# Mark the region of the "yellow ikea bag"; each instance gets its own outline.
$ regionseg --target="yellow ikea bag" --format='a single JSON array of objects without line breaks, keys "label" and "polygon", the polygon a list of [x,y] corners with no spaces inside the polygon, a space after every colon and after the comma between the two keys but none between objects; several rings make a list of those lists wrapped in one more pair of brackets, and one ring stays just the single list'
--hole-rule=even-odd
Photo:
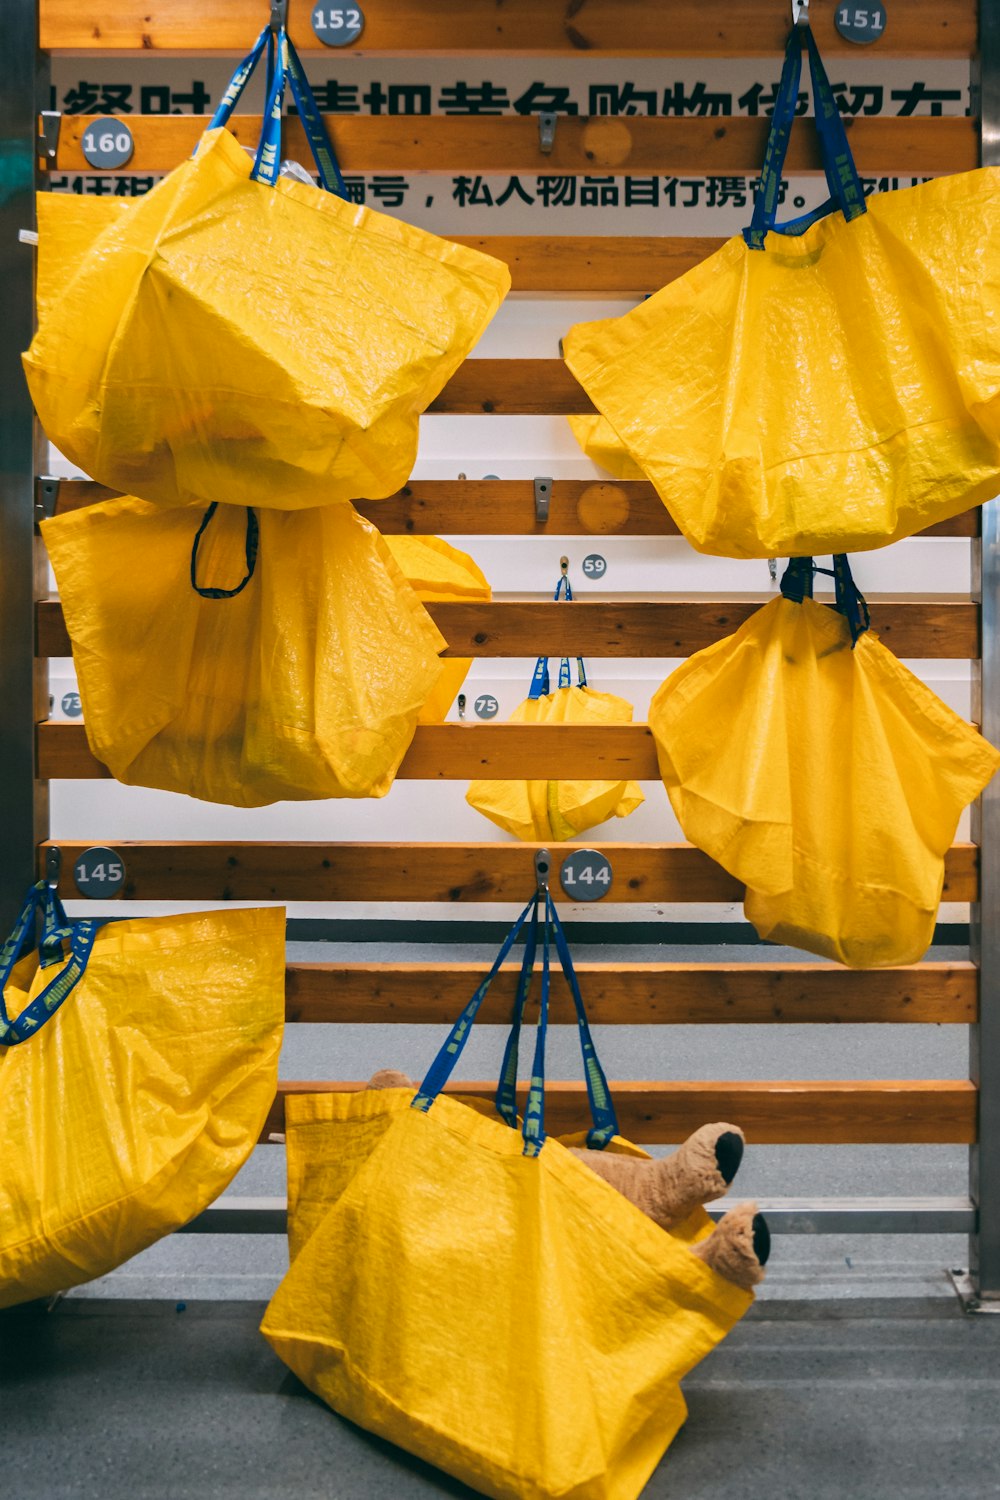
[{"label": "yellow ikea bag", "polygon": [[439,681],[442,638],[378,533],[348,503],[300,512],[254,511],[234,506],[166,508],[126,496],[44,521],[43,534],[57,581],[71,641],[89,747],[118,780],[240,806],[310,798],[383,796],[387,791],[412,738],[420,709]]},{"label": "yellow ikea bag", "polygon": [[[41,881],[29,894],[10,938],[0,952],[0,1307],[48,1295],[104,1274],[200,1213],[231,1180],[258,1140],[275,1091],[284,1017],[284,910],[231,910],[119,921],[68,920],[53,889]],[[37,913],[44,917],[40,949],[33,950]]]},{"label": "yellow ikea bag", "polygon": [[[267,27],[232,82],[194,156],[105,226],[56,297],[43,296],[41,324],[24,361],[33,400],[48,437],[90,476],[116,489],[166,504],[223,502],[292,509],[359,497],[384,498],[405,483],[415,459],[419,415],[442,389],[489,322],[510,286],[508,267],[488,256],[346,200],[346,190],[301,65],[283,30],[278,38],[264,130],[254,162],[223,127],[273,34]],[[290,81],[324,189],[279,174],[281,113],[286,81]]]},{"label": "yellow ikea bag", "polygon": [[[423,602],[460,602],[464,600],[491,600],[491,585],[470,555],[435,536],[386,535],[384,540],[395,562]],[[441,676],[418,714],[418,724],[442,723],[464,683],[473,659],[446,658],[441,661]]]},{"label": "yellow ikea bag", "polygon": [[576,325],[563,339],[567,363],[695,549],[738,558],[843,553],[879,547],[987,500],[1000,489],[1000,168],[985,168],[874,196],[865,204],[836,105],[811,34],[805,27],[822,152],[832,199],[820,209],[786,225],[775,224],[781,170],[797,99],[802,28],[790,37],[752,224],[708,259],[621,318]]},{"label": "yellow ikea bag", "polygon": [[587,456],[619,480],[642,480],[646,477],[645,472],[632,457],[607,418],[597,415],[571,415],[567,419],[574,436]]},{"label": "yellow ikea bag", "polygon": [[[635,1500],[686,1416],[679,1380],[720,1341],[751,1303],[752,1295],[728,1283],[544,1131],[549,940],[553,935],[568,979],[572,966],[554,907],[546,891],[541,1012],[524,1124],[517,1120],[514,1096],[520,1014],[515,1014],[494,1115],[488,1116],[441,1091],[460,1056],[483,996],[530,914],[537,933],[539,897],[522,911],[489,974],[455,1025],[415,1097],[402,1090],[352,1095],[341,1106],[361,1126],[367,1118],[379,1139],[357,1150],[327,1211],[300,1248],[263,1318],[262,1331],[289,1368],[338,1412],[490,1496],[519,1500],[572,1496],[577,1500]],[[573,979],[592,1119],[588,1143],[599,1150],[617,1135],[617,1121]]]},{"label": "yellow ikea bag", "polygon": [[[541,779],[526,781],[475,780],[469,786],[465,801],[501,828],[526,841],[567,841],[613,817],[626,817],[645,800],[635,781]],[[583,659],[577,658],[577,686],[572,686],[569,659],[561,659],[557,690],[551,691],[547,657],[538,657],[528,698],[514,708],[509,723],[620,725],[632,721],[633,707],[617,695],[598,692],[588,686]],[[572,589],[565,572],[557,584],[554,599],[572,602]]]},{"label": "yellow ikea bag", "polygon": [[998,752],[915,676],[858,620],[846,559],[837,558],[838,612],[810,599],[812,560],[789,569],[781,585],[787,594],[768,603],[734,634],[689,658],[659,689],[648,712],[664,783],[685,836],[746,885],[745,912],[762,937],[863,968],[916,962],[930,945],[943,886],[944,862],[962,810],[986,786],[1000,763]]}]

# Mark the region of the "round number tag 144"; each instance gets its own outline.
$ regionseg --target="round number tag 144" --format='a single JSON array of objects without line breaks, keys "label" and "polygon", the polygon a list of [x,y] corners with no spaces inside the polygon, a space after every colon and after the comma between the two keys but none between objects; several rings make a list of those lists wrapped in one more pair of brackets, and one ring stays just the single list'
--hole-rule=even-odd
[{"label": "round number tag 144", "polygon": [[602,899],[609,892],[613,878],[612,867],[609,860],[598,851],[582,849],[574,851],[563,860],[560,870],[560,882],[566,895],[575,901],[594,901]]}]

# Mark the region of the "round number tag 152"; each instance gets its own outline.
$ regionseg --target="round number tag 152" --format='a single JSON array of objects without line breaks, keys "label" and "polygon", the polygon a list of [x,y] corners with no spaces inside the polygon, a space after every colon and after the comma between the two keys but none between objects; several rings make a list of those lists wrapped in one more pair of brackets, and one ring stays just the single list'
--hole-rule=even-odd
[{"label": "round number tag 152", "polygon": [[612,866],[606,857],[598,851],[584,849],[575,851],[564,859],[560,869],[560,882],[566,895],[576,901],[596,901],[607,895],[613,880]]},{"label": "round number tag 152", "polygon": [[320,42],[331,47],[342,47],[350,45],[360,36],[365,24],[364,12],[357,6],[339,6],[326,3],[314,5],[311,17],[314,33]]}]

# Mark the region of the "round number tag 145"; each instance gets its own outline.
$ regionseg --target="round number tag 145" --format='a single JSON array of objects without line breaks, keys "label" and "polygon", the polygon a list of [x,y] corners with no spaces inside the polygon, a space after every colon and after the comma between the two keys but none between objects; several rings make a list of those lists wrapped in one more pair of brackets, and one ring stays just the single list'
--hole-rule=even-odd
[{"label": "round number tag 145", "polygon": [[125,867],[120,855],[115,850],[102,846],[96,846],[87,850],[74,864],[74,878],[78,889],[82,895],[90,899],[105,899],[116,896],[125,884]]},{"label": "round number tag 145", "polygon": [[603,898],[610,889],[613,877],[612,867],[609,860],[598,851],[582,849],[574,851],[563,860],[560,870],[560,882],[566,895],[576,901],[595,901]]}]

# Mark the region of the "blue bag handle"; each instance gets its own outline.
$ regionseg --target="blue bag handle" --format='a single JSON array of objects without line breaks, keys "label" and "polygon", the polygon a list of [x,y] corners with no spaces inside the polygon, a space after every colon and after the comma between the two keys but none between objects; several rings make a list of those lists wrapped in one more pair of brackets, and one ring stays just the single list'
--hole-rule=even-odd
[{"label": "blue bag handle", "polygon": [[261,33],[250,52],[236,70],[208,126],[209,131],[226,125],[262,57],[267,56],[267,67],[263,127],[251,174],[252,179],[273,186],[277,180],[280,168],[282,111],[286,86],[289,81],[323,189],[345,199],[349,195],[326,128],[300,59],[283,25],[276,28],[269,24]]},{"label": "blue bag handle", "polygon": [[601,1150],[619,1130],[605,1075],[597,1056],[568,945],[548,888],[539,889],[512,926],[490,972],[460,1016],[430,1068],[411,1106],[426,1112],[449,1079],[465,1045],[483,998],[530,915],[529,927],[516,997],[513,1025],[507,1042],[496,1099],[497,1109],[508,1125],[517,1129],[516,1082],[519,1037],[536,954],[540,911],[543,907],[541,1000],[531,1080],[522,1131],[525,1155],[538,1155],[545,1140],[544,1116],[545,1055],[549,1012],[550,976],[550,946],[553,939],[574,1000],[584,1063],[584,1073],[593,1124],[587,1136],[587,1146]]},{"label": "blue bag handle", "polygon": [[[551,692],[548,658],[540,655],[536,662],[529,691],[529,699],[537,699],[547,695]],[[558,581],[553,598],[556,602],[563,598],[568,602],[573,602],[572,588],[568,577],[564,572]],[[558,684],[559,688],[571,686],[570,658],[564,657],[560,661]],[[583,658],[577,657],[577,686],[587,687],[587,676]]]},{"label": "blue bag handle", "polygon": [[[763,249],[768,231],[794,236],[803,233],[809,226],[839,207],[847,221],[867,212],[861,182],[855,166],[845,130],[815,39],[808,25],[794,26],[789,36],[751,223],[742,233],[750,249]],[[830,196],[822,205],[799,217],[779,225],[776,220],[780,182],[797,104],[803,41],[808,49],[816,125],[819,135],[821,156]]]},{"label": "blue bag handle", "polygon": [[246,506],[246,535],[245,542],[246,574],[239,584],[229,589],[199,585],[197,581],[197,564],[200,541],[218,507],[218,502],[212,502],[205,511],[193,541],[190,565],[190,578],[191,586],[197,594],[206,599],[226,599],[235,597],[243,591],[254,575],[259,551],[259,524],[254,510]]},{"label": "blue bag handle", "polygon": [[[15,1045],[31,1039],[56,1012],[83,977],[97,931],[106,922],[99,918],[70,923],[54,888],[40,880],[29,892],[10,935],[0,951],[0,1047]],[[64,960],[62,941],[69,940],[69,955],[60,972],[13,1021],[9,1018],[4,997],[6,986],[15,965],[35,944],[36,916],[40,911],[42,915],[42,939],[38,951],[43,968]]]},{"label": "blue bag handle", "polygon": [[813,577],[817,572],[834,578],[835,587],[835,609],[847,619],[851,635],[853,649],[862,635],[870,628],[870,612],[866,601],[854,581],[846,554],[833,555],[833,569],[818,568],[812,557],[791,558],[780,583],[781,595],[800,604],[804,598],[813,598]]}]

